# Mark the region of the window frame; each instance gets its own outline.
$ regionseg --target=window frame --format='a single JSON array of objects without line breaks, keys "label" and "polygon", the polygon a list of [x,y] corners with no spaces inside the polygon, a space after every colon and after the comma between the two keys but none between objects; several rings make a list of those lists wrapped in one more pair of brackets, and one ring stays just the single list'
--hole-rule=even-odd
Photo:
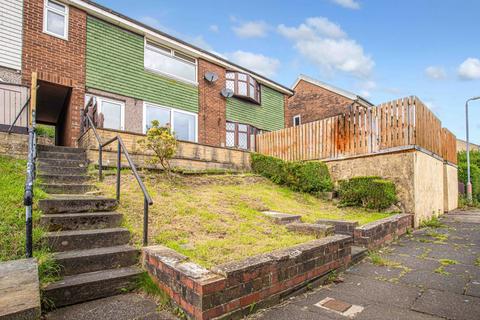
[{"label": "window frame", "polygon": [[[159,75],[174,79],[191,85],[198,86],[198,59],[191,56],[182,52],[161,44],[153,40],[147,39],[147,37],[144,37],[144,56],[143,54],[144,62],[144,69],[149,72]],[[194,81],[166,72],[157,70],[146,66],[146,61],[145,57],[147,49],[147,46],[160,47],[162,47],[156,50],[154,48],[153,50],[158,53],[179,61],[190,64],[195,66],[195,79]],[[195,61],[193,62],[176,55],[175,53],[179,54]],[[166,50],[171,51],[167,54]],[[165,51],[162,50],[164,47]]]},{"label": "window frame", "polygon": [[109,102],[115,104],[117,104],[121,106],[121,116],[120,123],[121,129],[117,129],[107,128],[104,125],[104,129],[126,131],[125,128],[125,101],[108,98],[92,94],[87,93],[86,95],[85,93],[85,100],[84,105],[88,102],[91,97],[95,97],[97,102],[97,111],[98,113],[102,113],[104,117],[104,124],[105,122],[105,116],[102,111],[103,111],[103,102]]},{"label": "window frame", "polygon": [[[69,31],[69,6],[66,4],[58,1],[52,0],[44,0],[43,15],[43,32],[49,35],[68,41]],[[65,24],[64,27],[64,36],[59,35],[53,32],[49,31],[47,27],[48,23],[48,11],[51,11],[64,17]],[[56,9],[49,6],[48,5],[49,2],[52,2],[58,5],[65,7],[65,12],[62,12]]]},{"label": "window frame", "polygon": [[[233,81],[234,85],[234,96],[241,99],[244,99],[256,104],[261,104],[261,86],[259,82],[252,76],[247,73],[242,72],[238,71],[227,70],[226,75],[230,73],[234,74],[234,78],[229,78],[225,77],[225,81]],[[246,83],[246,94],[239,94],[239,83]],[[250,97],[250,91],[251,79],[254,83],[255,93],[255,98]],[[246,80],[239,80],[239,74],[246,76]]]},{"label": "window frame", "polygon": [[[226,124],[225,129],[226,127],[225,135],[225,144],[226,148],[228,148],[242,150],[252,151],[252,147],[256,148],[255,143],[252,145],[251,141],[251,137],[252,135],[256,137],[258,135],[262,133],[262,130],[254,126],[249,124],[236,122],[232,121],[226,121]],[[246,133],[247,135],[247,147],[246,149],[239,147],[239,133]],[[234,146],[228,146],[227,144],[226,137],[228,132],[230,132],[234,134]],[[246,131],[239,131],[239,125],[244,125],[247,127]],[[229,123],[234,125],[234,129],[230,131],[227,127]]]},{"label": "window frame", "polygon": [[[299,126],[302,125],[301,120],[301,115],[296,115],[294,116],[293,117],[293,127]],[[295,122],[295,121],[297,118],[299,123],[298,126]]]},{"label": "window frame", "polygon": [[178,109],[166,106],[148,102],[144,101],[143,103],[142,130],[142,134],[146,134],[147,130],[146,129],[146,125],[147,107],[151,107],[155,108],[166,109],[170,111],[170,124],[172,132],[175,132],[174,112],[176,112],[194,116],[195,126],[194,141],[184,140],[179,140],[181,141],[198,143],[198,114],[191,112]]}]

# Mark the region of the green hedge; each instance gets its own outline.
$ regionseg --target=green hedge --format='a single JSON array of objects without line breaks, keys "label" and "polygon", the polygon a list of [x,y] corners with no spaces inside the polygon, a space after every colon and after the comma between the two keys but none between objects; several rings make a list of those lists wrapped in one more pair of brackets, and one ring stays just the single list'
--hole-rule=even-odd
[{"label": "green hedge", "polygon": [[287,162],[274,157],[253,153],[251,156],[251,161],[252,171],[265,177],[278,184],[287,185],[291,190],[309,193],[315,193],[329,191],[333,191],[333,184],[326,164],[321,162]]},{"label": "green hedge", "polygon": [[397,202],[396,189],[394,183],[376,176],[372,176],[368,177],[357,177],[346,180],[339,181],[339,195],[341,204],[347,206],[361,206],[366,208],[379,210],[388,208],[389,207]]},{"label": "green hedge", "polygon": [[[472,195],[475,200],[480,201],[480,169],[477,164],[471,162],[470,168],[470,172],[472,187]],[[460,162],[458,165],[458,177],[459,181],[463,182],[466,188],[467,182],[467,163],[465,162]]]}]

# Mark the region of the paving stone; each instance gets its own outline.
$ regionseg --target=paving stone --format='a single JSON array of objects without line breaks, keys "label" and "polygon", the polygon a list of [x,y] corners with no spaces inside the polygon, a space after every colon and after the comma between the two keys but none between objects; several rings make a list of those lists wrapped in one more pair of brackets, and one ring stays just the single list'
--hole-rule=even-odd
[{"label": "paving stone", "polygon": [[349,273],[355,274],[357,275],[369,277],[377,279],[381,278],[386,280],[398,278],[404,270],[401,268],[397,268],[389,266],[377,266],[366,262],[362,262],[350,268],[346,272]]},{"label": "paving stone", "polygon": [[285,307],[279,308],[273,308],[252,316],[251,319],[262,319],[269,320],[273,319],[282,320],[322,320],[334,320],[338,319],[341,320],[345,320],[345,317],[317,308],[319,310],[309,310],[308,308],[295,305],[291,304],[286,309]]},{"label": "paving stone", "polygon": [[408,273],[403,277],[399,279],[399,282],[420,287],[420,288],[441,290],[455,293],[459,294],[463,294],[468,281],[465,277],[454,275],[453,274],[447,275],[436,273],[432,271],[422,270],[417,270],[417,271]]},{"label": "paving stone", "polygon": [[38,277],[38,269],[36,259],[23,259],[21,260],[9,261],[0,263],[0,319],[14,320],[19,319],[25,320],[36,319],[40,316],[40,293]]},{"label": "paving stone", "polygon": [[412,309],[421,312],[446,318],[454,320],[478,320],[480,313],[480,298],[473,297],[446,292],[435,290],[427,290],[413,305]]},{"label": "paving stone", "polygon": [[480,280],[472,280],[467,284],[467,288],[465,292],[465,294],[470,296],[479,297],[480,299]]},{"label": "paving stone", "polygon": [[442,318],[417,312],[405,309],[402,309],[391,306],[373,304],[366,307],[354,320],[405,320],[439,320],[444,318]]},{"label": "paving stone", "polygon": [[97,300],[76,305],[55,310],[45,316],[45,320],[96,320],[100,319],[105,320],[131,320],[135,319],[164,320],[175,320],[175,317],[166,312],[158,312],[156,303],[151,299],[139,294],[134,293],[115,296]]}]

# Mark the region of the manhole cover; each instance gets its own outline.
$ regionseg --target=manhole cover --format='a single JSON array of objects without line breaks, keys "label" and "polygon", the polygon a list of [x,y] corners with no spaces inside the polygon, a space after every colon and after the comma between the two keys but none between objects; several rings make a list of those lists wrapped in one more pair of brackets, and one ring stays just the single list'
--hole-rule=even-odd
[{"label": "manhole cover", "polygon": [[352,305],[348,303],[336,299],[332,299],[332,300],[327,301],[322,305],[326,308],[342,313],[348,310]]}]

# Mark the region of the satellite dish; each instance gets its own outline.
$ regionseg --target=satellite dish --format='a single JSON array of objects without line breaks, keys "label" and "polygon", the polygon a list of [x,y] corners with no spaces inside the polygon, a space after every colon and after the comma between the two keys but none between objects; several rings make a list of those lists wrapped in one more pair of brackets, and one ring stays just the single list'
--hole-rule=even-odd
[{"label": "satellite dish", "polygon": [[233,97],[234,93],[233,90],[227,88],[223,88],[221,92],[222,96],[226,97],[224,98],[229,98]]},{"label": "satellite dish", "polygon": [[212,83],[218,80],[218,75],[216,73],[212,72],[206,72],[204,76],[204,77],[208,82]]}]

